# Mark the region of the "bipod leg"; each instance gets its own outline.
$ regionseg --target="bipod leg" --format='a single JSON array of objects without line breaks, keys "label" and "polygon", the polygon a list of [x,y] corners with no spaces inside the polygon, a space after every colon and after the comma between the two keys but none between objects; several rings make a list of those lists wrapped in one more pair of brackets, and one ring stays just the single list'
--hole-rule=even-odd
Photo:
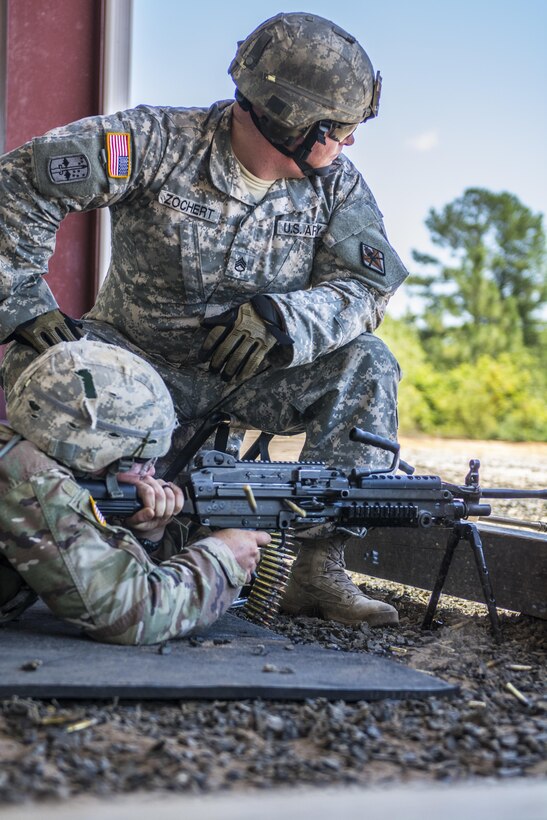
[{"label": "bipod leg", "polygon": [[446,579],[453,557],[455,550],[461,539],[462,535],[460,529],[460,525],[456,524],[449,536],[446,548],[428,604],[422,625],[422,629],[430,629]]},{"label": "bipod leg", "polygon": [[494,593],[483,549],[481,537],[477,527],[474,523],[467,522],[461,525],[462,529],[462,538],[468,541],[472,549],[477,567],[489,616],[493,634],[497,643],[501,643],[501,632]]}]

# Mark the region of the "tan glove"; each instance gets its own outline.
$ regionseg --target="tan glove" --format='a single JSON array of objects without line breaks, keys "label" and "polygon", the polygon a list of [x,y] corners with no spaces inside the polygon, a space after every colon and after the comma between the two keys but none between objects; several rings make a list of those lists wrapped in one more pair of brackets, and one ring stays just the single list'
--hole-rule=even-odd
[{"label": "tan glove", "polygon": [[[255,308],[251,302],[242,305],[213,318],[204,320],[203,326],[212,327],[200,351],[200,361],[210,360],[210,369],[216,373],[220,373],[222,379],[227,381],[233,378],[240,381],[247,380],[258,372],[266,363],[266,357],[278,345],[292,345],[292,340],[279,326],[279,317],[274,324],[276,314],[273,303],[264,297],[255,297],[254,301],[258,298],[262,316]],[[268,310],[269,316],[263,315]]]},{"label": "tan glove", "polygon": [[31,345],[39,354],[58,343],[78,340],[84,335],[78,323],[65,315],[60,310],[56,309],[42,314],[18,327],[13,334],[13,339],[24,344]]}]

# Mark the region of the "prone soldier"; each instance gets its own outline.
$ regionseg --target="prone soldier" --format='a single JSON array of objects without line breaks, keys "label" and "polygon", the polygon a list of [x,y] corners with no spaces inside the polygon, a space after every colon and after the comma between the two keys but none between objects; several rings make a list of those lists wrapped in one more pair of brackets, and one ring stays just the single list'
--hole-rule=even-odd
[{"label": "prone soldier", "polygon": [[[178,486],[155,479],[153,461],[167,452],[176,420],[172,399],[164,383],[150,365],[124,349],[99,342],[77,341],[51,346],[23,371],[11,390],[8,414],[11,427],[0,424],[0,618],[9,619],[39,595],[53,612],[97,640],[117,644],[150,644],[183,635],[197,627],[209,625],[226,611],[257,566],[260,546],[269,543],[269,533],[227,529],[182,548],[182,531],[174,518],[183,507],[183,492]],[[118,526],[103,518],[93,498],[75,480],[83,475],[104,476],[112,488],[118,481],[136,484],[144,508]]]}]

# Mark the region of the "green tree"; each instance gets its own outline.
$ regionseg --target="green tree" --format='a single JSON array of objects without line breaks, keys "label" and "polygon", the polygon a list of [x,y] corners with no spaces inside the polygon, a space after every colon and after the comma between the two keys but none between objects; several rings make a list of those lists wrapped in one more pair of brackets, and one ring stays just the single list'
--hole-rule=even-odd
[{"label": "green tree", "polygon": [[413,259],[425,269],[431,268],[433,272],[413,276],[409,281],[410,289],[423,300],[424,310],[420,317],[415,317],[424,346],[434,360],[454,365],[466,361],[475,361],[483,354],[496,355],[506,351],[518,351],[521,347],[538,348],[544,327],[541,310],[547,300],[546,241],[541,214],[535,214],[515,196],[507,192],[495,193],[479,188],[470,188],[460,197],[438,211],[431,209],[426,221],[433,243],[444,251],[442,259],[414,251]]},{"label": "green tree", "polygon": [[435,410],[432,406],[431,394],[435,393],[434,389],[428,390],[425,385],[431,386],[434,375],[434,368],[428,363],[416,329],[411,322],[405,319],[398,320],[387,315],[376,334],[385,341],[398,360],[401,370],[401,380],[398,399],[399,427],[401,433],[408,434],[419,432],[434,433],[436,426],[436,417]]},{"label": "green tree", "polygon": [[424,434],[445,437],[500,439],[516,441],[547,441],[547,337],[545,346],[534,351],[526,348],[493,356],[483,354],[474,362],[463,362],[451,367],[436,367],[427,356],[421,344],[416,328],[405,318],[397,319],[387,316],[378,331],[378,335],[388,344],[400,363],[403,376],[399,391],[399,429],[402,434]]}]

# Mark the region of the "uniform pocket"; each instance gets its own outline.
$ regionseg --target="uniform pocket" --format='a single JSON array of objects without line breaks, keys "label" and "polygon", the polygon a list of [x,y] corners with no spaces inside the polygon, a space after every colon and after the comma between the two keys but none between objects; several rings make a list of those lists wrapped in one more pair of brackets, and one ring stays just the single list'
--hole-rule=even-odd
[{"label": "uniform pocket", "polygon": [[193,221],[187,220],[180,223],[180,245],[182,280],[185,301],[190,304],[195,303],[201,303],[205,301],[205,297],[202,273],[198,225]]},{"label": "uniform pocket", "polygon": [[275,282],[275,292],[284,293],[309,288],[316,244],[315,240],[305,239],[284,239],[285,247],[279,256],[280,262],[279,267],[272,274],[270,284]]}]

